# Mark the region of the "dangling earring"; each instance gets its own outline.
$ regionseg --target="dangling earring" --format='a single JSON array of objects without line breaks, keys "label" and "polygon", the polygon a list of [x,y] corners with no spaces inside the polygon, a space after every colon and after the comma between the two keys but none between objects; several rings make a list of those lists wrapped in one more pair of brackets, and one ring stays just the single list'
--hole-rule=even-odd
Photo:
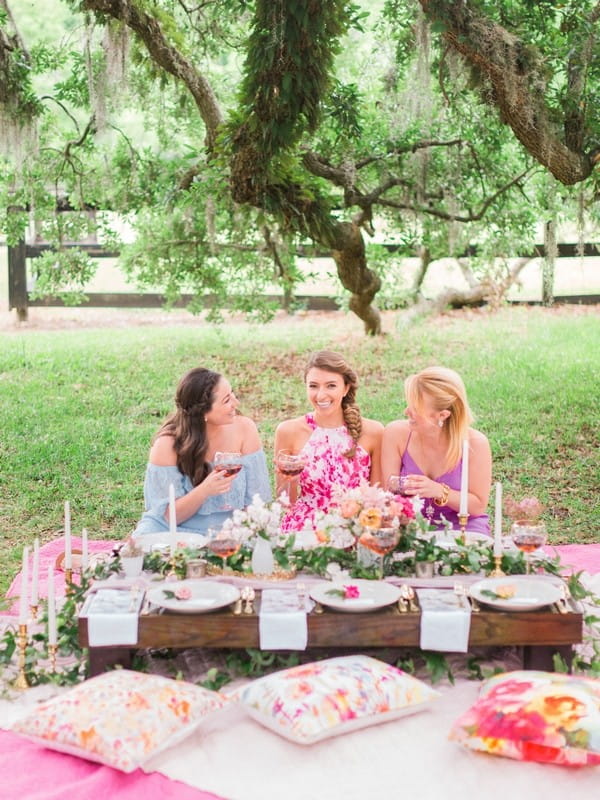
[{"label": "dangling earring", "polygon": [[438,422],[438,426],[441,428],[443,427],[444,423],[442,419],[441,418]]}]

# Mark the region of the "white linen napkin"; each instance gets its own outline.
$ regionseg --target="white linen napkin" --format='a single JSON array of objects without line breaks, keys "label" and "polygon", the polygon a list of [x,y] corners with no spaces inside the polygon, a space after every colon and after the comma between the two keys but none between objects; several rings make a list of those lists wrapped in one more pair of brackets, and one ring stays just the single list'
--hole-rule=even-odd
[{"label": "white linen napkin", "polygon": [[135,591],[131,592],[120,589],[111,589],[103,588],[93,594],[85,605],[84,610],[88,620],[88,640],[90,646],[127,645],[136,645],[138,640],[138,621],[143,592]]},{"label": "white linen napkin", "polygon": [[468,652],[468,648],[471,617],[471,608],[466,597],[447,589],[418,588],[417,593],[421,610],[420,645],[421,649],[448,652]]},{"label": "white linen napkin", "polygon": [[284,649],[305,650],[308,642],[307,616],[304,598],[299,597],[297,589],[262,589],[259,617],[259,633],[260,649],[265,650],[280,650]]}]

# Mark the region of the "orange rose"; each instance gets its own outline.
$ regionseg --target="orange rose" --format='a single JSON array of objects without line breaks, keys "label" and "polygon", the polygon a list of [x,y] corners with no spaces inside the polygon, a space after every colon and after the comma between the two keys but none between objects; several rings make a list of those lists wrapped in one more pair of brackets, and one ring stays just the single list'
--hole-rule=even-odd
[{"label": "orange rose", "polygon": [[363,527],[371,530],[375,530],[381,528],[382,516],[381,511],[376,508],[369,508],[362,511],[359,517],[359,524]]},{"label": "orange rose", "polygon": [[329,536],[327,532],[321,529],[316,529],[315,534],[319,542],[324,543],[328,542],[329,540]]}]

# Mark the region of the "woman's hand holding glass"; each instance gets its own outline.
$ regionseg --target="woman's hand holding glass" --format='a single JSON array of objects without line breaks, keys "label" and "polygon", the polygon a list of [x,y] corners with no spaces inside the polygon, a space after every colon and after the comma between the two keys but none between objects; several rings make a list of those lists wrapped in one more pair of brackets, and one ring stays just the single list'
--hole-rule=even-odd
[{"label": "woman's hand holding glass", "polygon": [[277,454],[275,462],[278,472],[286,478],[288,497],[290,494],[292,481],[297,480],[307,464],[306,457],[302,454],[297,454],[288,449],[280,449]]},{"label": "woman's hand holding glass", "polygon": [[[237,452],[226,452],[216,451],[214,458],[214,469],[207,477],[204,482],[210,494],[215,495],[226,494],[231,489],[231,485],[237,474],[242,468],[241,453]],[[221,510],[231,510],[232,507],[228,504],[224,504]]]}]

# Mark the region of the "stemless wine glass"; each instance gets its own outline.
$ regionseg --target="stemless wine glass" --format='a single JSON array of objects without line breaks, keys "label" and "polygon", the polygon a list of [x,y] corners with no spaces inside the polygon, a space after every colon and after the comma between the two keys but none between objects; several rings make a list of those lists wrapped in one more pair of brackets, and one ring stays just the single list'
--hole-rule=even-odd
[{"label": "stemless wine glass", "polygon": [[376,529],[365,529],[359,539],[360,544],[380,556],[379,577],[381,580],[384,576],[384,559],[387,554],[393,551],[399,541],[400,535],[400,531],[398,527],[387,527]]},{"label": "stemless wine glass", "polygon": [[276,459],[276,464],[279,470],[287,479],[287,493],[289,498],[291,487],[292,479],[298,476],[303,471],[307,464],[305,456],[300,453],[297,454],[288,449],[280,449],[277,454]]},{"label": "stemless wine glass", "polygon": [[235,536],[230,530],[226,532],[221,532],[214,536],[206,543],[209,550],[222,559],[222,572],[227,573],[226,559],[234,554],[240,549],[241,543],[240,539]]},{"label": "stemless wine glass", "polygon": [[510,535],[516,547],[524,553],[526,566],[526,573],[530,575],[531,569],[531,553],[546,543],[547,537],[547,531],[544,522],[514,521],[511,527]]},{"label": "stemless wine glass", "polygon": [[387,484],[387,488],[393,495],[407,496],[406,492],[407,482],[407,476],[403,475],[391,475],[388,479]]},{"label": "stemless wine glass", "polygon": [[[217,451],[214,458],[214,467],[216,471],[222,472],[228,477],[235,476],[242,468],[241,453],[232,451],[231,452]],[[232,510],[233,507],[228,503],[223,503],[220,510]]]}]

